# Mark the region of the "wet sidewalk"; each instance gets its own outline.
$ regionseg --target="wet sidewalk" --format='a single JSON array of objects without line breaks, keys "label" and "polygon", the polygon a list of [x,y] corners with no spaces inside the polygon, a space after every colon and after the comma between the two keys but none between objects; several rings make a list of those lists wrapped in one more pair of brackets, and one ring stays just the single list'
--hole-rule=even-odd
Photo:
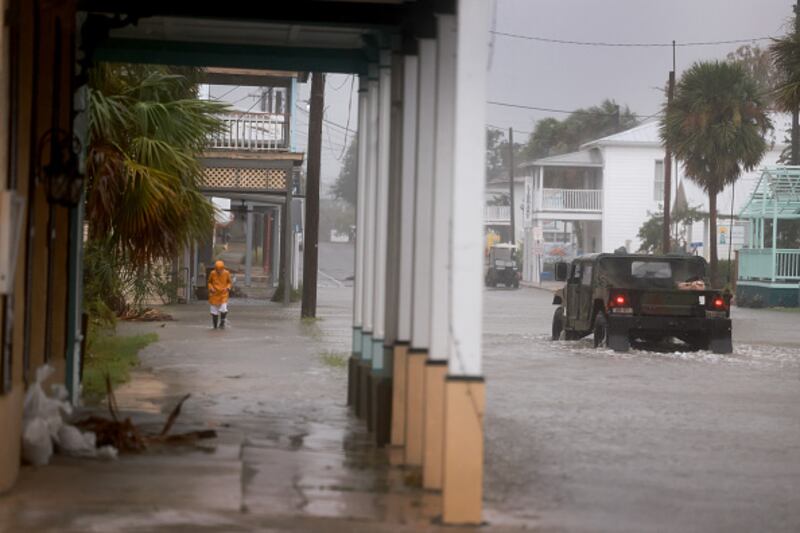
[{"label": "wet sidewalk", "polygon": [[[299,321],[299,310],[261,301],[232,300],[228,330],[212,331],[205,304],[169,308],[176,322],[119,324],[119,334],[156,331],[161,339],[141,353],[141,364],[130,383],[117,390],[118,407],[145,429],[157,429],[180,396],[191,393],[174,431],[212,428],[219,436],[193,446],[162,448],[108,462],[57,457],[51,465],[41,468],[24,467],[15,491],[0,498],[0,531],[417,531],[462,531],[437,525],[441,496],[413,486],[418,476],[394,464],[396,449],[376,449],[362,424],[351,416],[346,406],[346,365],[350,341],[349,289],[320,289],[319,321]],[[493,531],[516,530],[515,523],[487,512]]]}]

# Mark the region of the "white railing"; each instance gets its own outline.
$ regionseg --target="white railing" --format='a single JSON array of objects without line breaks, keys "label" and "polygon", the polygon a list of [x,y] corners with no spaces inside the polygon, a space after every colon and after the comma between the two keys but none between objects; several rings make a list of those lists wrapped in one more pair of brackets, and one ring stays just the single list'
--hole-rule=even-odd
[{"label": "white railing", "polygon": [[540,191],[536,190],[534,194],[536,201],[535,205],[538,211],[573,211],[600,212],[602,209],[602,190],[592,189],[543,189]]},{"label": "white railing", "polygon": [[259,151],[268,151],[287,150],[289,145],[287,116],[282,114],[244,112],[234,112],[217,115],[224,125],[224,129],[210,138],[209,148],[219,150]]},{"label": "white railing", "polygon": [[510,206],[484,206],[484,221],[487,223],[510,223]]},{"label": "white railing", "polygon": [[738,273],[741,279],[800,280],[800,250],[790,249],[778,249],[774,251],[770,249],[741,249],[739,253]]}]

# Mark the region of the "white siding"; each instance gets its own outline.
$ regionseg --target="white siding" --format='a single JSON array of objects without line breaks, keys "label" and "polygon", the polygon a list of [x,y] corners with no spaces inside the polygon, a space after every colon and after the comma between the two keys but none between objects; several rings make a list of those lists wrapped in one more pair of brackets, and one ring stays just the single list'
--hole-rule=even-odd
[{"label": "white siding", "polygon": [[[630,251],[637,251],[640,243],[636,236],[640,227],[648,219],[648,212],[658,212],[660,202],[656,201],[653,196],[655,161],[665,158],[663,149],[649,146],[604,146],[603,150],[604,167],[602,247],[604,252],[610,252],[630,241]],[[688,203],[692,207],[700,206],[703,211],[708,211],[708,198],[706,192],[685,177],[682,166],[679,162],[677,170],[673,167],[672,194],[673,203],[677,182],[683,181]],[[748,199],[760,176],[760,169],[743,174],[735,184],[734,215],[738,213]],[[731,187],[727,187],[718,197],[717,203],[720,214],[729,214],[731,207]],[[777,164],[782,146],[766,154],[759,167]]]},{"label": "white siding", "polygon": [[638,250],[640,243],[636,236],[641,225],[648,217],[648,211],[657,212],[659,203],[653,197],[655,161],[663,159],[664,153],[662,149],[653,147],[608,146],[603,148],[604,169],[603,174],[603,207],[602,248],[604,252],[613,252],[617,247],[629,245],[629,252]]}]

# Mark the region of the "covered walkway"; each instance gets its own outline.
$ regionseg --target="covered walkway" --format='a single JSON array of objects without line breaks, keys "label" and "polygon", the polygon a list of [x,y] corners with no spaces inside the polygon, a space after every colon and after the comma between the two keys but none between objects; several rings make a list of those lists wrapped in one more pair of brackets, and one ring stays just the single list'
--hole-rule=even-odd
[{"label": "covered walkway", "polygon": [[13,191],[27,217],[20,248],[12,252],[18,264],[13,282],[3,291],[3,387],[0,391],[0,491],[12,488],[18,472],[21,399],[32,372],[46,360],[57,367],[56,381],[66,382],[74,398],[78,397],[81,353],[81,301],[82,153],[87,125],[87,73],[95,61],[131,62],[358,74],[359,78],[359,169],[355,289],[348,399],[378,447],[391,445],[400,451],[402,464],[418,472],[424,488],[442,492],[442,520],[449,524],[476,524],[482,521],[484,386],[481,359],[482,270],[486,84],[490,3],[484,0],[350,1],[299,0],[282,3],[212,5],[157,1],[63,0],[26,2],[5,0],[12,22],[11,41],[2,48],[2,64],[10,66],[1,106],[12,113],[9,139],[2,138],[3,187]]}]

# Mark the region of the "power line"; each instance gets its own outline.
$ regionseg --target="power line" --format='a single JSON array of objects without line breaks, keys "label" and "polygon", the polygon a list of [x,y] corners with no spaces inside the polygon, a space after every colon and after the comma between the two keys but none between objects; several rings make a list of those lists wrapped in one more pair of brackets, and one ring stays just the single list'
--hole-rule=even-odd
[{"label": "power line", "polygon": [[[496,31],[490,31],[491,34],[510,38],[557,44],[582,46],[597,47],[633,47],[648,48],[673,47],[673,42],[633,42],[629,43],[600,41],[583,41],[559,39]],[[770,40],[775,38],[770,36],[739,39],[712,41],[703,41],[675,42],[674,46],[679,47],[712,46],[717,45],[739,44]]]},{"label": "power line", "polygon": [[[324,118],[323,121],[327,124],[338,128],[349,134],[354,132],[349,126],[345,126],[329,120]],[[297,103],[296,107],[307,114],[310,112],[308,111],[298,104]]]},{"label": "power line", "polygon": [[346,83],[352,79],[356,78],[355,77],[354,75],[347,75],[341,84],[337,87],[335,87],[331,85],[330,88],[335,91],[339,91]]},{"label": "power line", "polygon": [[[605,116],[612,117],[616,116],[616,113],[608,113],[600,111],[594,111],[582,109],[570,110],[542,107],[495,101],[487,101],[488,104],[497,106],[531,110],[555,113],[560,113],[569,114],[578,113],[589,114],[599,116]],[[633,113],[628,114],[637,118],[646,119],[658,116],[661,112],[648,115],[644,115]]]},{"label": "power line", "polygon": [[[229,94],[238,89],[242,86],[238,85],[236,86],[235,86],[231,89],[225,92],[225,93],[218,97],[210,97],[218,101],[220,100]],[[211,96],[210,93],[210,85],[209,88],[209,96]]]},{"label": "power line", "polygon": [[[506,127],[502,127],[491,124],[487,124],[487,128],[488,127],[492,129],[504,132],[507,132],[508,128]],[[532,131],[523,130],[516,128],[512,127],[513,131],[517,133],[525,134],[529,134],[529,135],[533,133]]]},{"label": "power line", "polygon": [[350,94],[348,102],[348,106],[346,128],[345,136],[344,141],[345,147],[342,148],[342,151],[338,158],[340,161],[344,155],[345,150],[347,145],[351,116],[352,104],[353,100],[354,84],[355,79],[354,75],[351,79]]}]

